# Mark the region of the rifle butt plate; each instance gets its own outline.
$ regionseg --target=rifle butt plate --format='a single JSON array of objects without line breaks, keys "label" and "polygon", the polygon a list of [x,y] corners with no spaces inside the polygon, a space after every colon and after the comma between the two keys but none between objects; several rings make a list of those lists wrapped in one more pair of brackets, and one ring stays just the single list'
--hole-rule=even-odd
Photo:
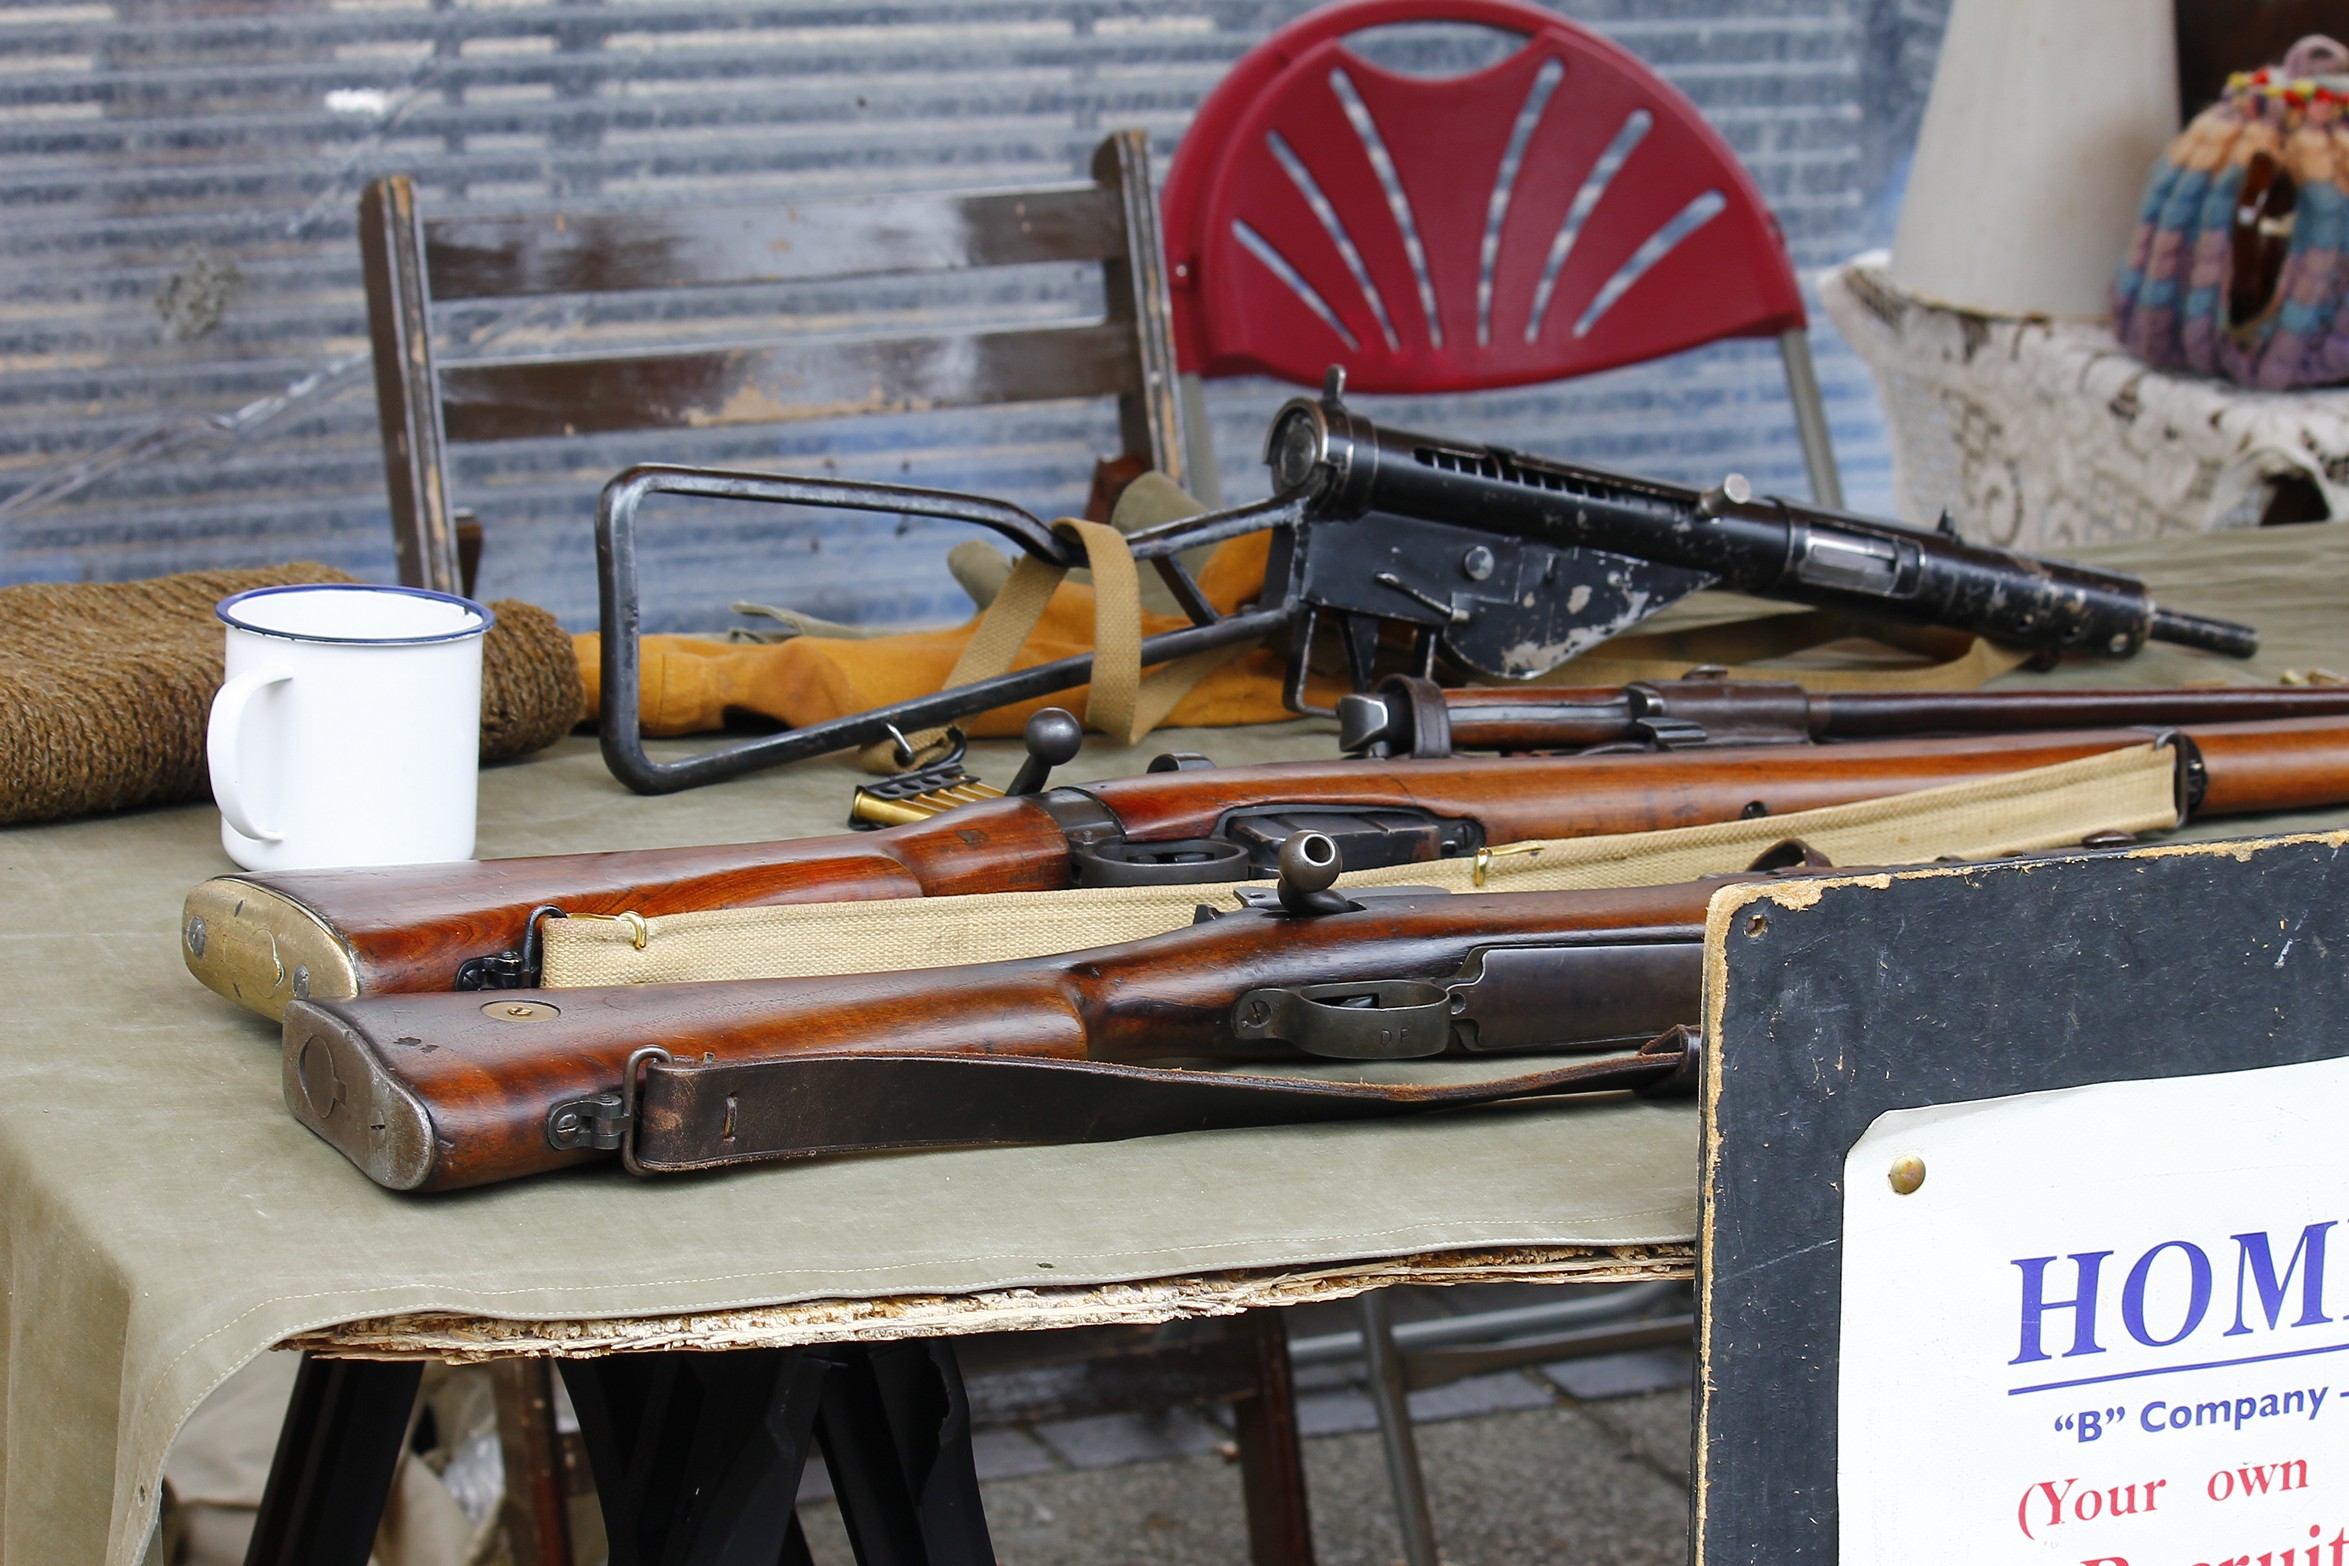
[{"label": "rifle butt plate", "polygon": [[210,989],[271,1020],[281,1020],[289,1003],[301,999],[348,999],[359,993],[354,955],[327,925],[300,903],[237,876],[206,880],[187,895],[180,929],[182,956],[190,972]]},{"label": "rifle butt plate", "polygon": [[287,1009],[283,1039],[282,1082],[285,1101],[296,1119],[347,1157],[378,1184],[393,1190],[414,1190],[424,1185],[433,1169],[434,1141],[431,1118],[421,1100],[391,1073],[382,1069],[359,1031],[326,1008],[295,1001]]}]

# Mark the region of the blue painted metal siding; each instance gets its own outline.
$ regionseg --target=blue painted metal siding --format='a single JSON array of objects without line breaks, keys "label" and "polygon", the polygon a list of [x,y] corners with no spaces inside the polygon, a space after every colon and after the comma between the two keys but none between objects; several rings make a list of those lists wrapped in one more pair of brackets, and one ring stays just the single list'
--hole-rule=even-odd
[{"label": "blue painted metal siding", "polygon": [[[392,569],[352,216],[358,187],[380,172],[412,173],[428,214],[706,202],[812,193],[1030,183],[1077,177],[1105,129],[1145,126],[1163,165],[1199,100],[1240,52],[1304,7],[1278,0],[961,0],[875,5],[793,0],[72,0],[0,7],[0,581],[125,578],[183,569],[310,557],[383,578]],[[1947,0],[1575,0],[1560,7],[1642,55],[1697,102],[1752,168],[1804,269],[1832,263],[1882,235],[1883,203],[1914,125]],[[535,598],[578,627],[593,624],[592,504],[600,482],[630,460],[710,461],[865,476],[1002,494],[1050,516],[1080,504],[1093,455],[1116,445],[1109,407],[1053,405],[752,430],[458,448],[454,492],[487,526],[484,593]],[[1392,421],[1670,476],[1711,479],[1730,467],[1799,494],[1802,470],[1772,348],[1740,343],[1560,387],[1372,407]],[[657,623],[712,626],[743,596],[881,624],[952,618],[961,606],[938,561],[951,535],[866,522],[673,507],[653,517],[646,564]],[[743,333],[895,331],[911,321],[1055,319],[1099,310],[1098,276],[1080,267],[1034,267],[978,282],[829,285],[663,302],[559,300],[444,310],[439,330],[472,353],[531,352],[557,341],[694,341]],[[1814,333],[1849,494],[1881,508],[1889,493],[1886,448],[1864,372],[1822,327]],[[1262,492],[1257,442],[1285,387],[1237,380],[1210,387],[1212,426],[1228,496]],[[1367,40],[1380,60],[1434,71],[1473,61],[1484,39],[1425,35]]]}]

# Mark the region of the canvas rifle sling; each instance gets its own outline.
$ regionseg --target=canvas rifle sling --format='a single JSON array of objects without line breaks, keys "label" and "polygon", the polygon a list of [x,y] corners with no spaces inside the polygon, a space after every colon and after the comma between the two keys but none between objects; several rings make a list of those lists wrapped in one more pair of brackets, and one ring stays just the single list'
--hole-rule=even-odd
[{"label": "canvas rifle sling", "polygon": [[[1390,867],[1344,876],[1339,888],[1391,884],[1432,885],[1456,891],[1534,891],[1663,884],[1740,871],[1775,843],[1798,837],[1839,865],[1917,864],[1942,857],[1975,859],[2075,844],[2094,832],[2163,830],[2178,824],[2174,751],[2148,743],[2051,766],[1805,812],[1667,830],[1502,845],[1488,855]],[[1189,925],[1200,903],[1231,907],[1234,886],[1186,885],[1000,893],[708,910],[624,922],[601,918],[548,919],[542,924],[543,984],[549,988],[879,972],[1018,959],[1142,938]]]},{"label": "canvas rifle sling", "polygon": [[[1696,665],[1719,668],[1726,679],[1763,681],[1796,680],[1811,692],[1971,690],[2030,661],[2030,652],[1942,627],[1917,626],[1834,610],[1814,609],[1787,613],[1767,613],[1686,628],[1637,632],[1612,638],[1540,678],[1536,685],[1609,686],[1680,678]],[[1834,649],[1864,650],[1864,644],[1906,655],[1898,661],[1873,664],[1802,662],[1799,667],[1784,661]]]}]

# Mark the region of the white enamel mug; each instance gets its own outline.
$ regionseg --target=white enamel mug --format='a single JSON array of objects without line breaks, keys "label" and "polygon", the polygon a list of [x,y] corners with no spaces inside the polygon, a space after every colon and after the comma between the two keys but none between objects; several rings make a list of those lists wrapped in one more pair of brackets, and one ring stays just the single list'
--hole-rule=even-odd
[{"label": "white enamel mug", "polygon": [[483,636],[495,619],[482,603],[426,590],[365,584],[267,587],[226,598],[216,609],[226,628],[225,680],[210,709],[208,759],[224,849],[244,869],[269,870],[423,863],[469,858],[475,842]]}]

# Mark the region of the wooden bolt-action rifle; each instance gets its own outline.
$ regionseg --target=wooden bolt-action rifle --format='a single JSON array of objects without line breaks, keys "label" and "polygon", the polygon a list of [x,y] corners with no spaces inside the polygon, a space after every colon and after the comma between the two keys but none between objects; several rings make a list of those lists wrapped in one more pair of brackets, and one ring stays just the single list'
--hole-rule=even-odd
[{"label": "wooden bolt-action rifle", "polygon": [[[409,867],[240,874],[205,882],[189,894],[183,922],[183,954],[193,974],[218,992],[273,1018],[292,1000],[523,987],[537,983],[536,930],[549,913],[653,916],[708,909],[1080,886],[1208,884],[1269,877],[1282,840],[1307,827],[1332,835],[1349,870],[1431,861],[1525,840],[1664,829],[1821,808],[2060,763],[2147,743],[2148,729],[2115,729],[1591,756],[1284,763],[1250,767],[1187,767],[982,801],[904,827],[778,842],[530,857]],[[2349,797],[2349,718],[2190,727],[2180,754],[2191,762],[2180,809],[2209,814],[2301,808]]]},{"label": "wooden bolt-action rifle", "polygon": [[[2162,608],[2137,578],[1971,545],[1957,538],[1754,493],[1739,475],[1706,490],[1524,455],[1502,448],[1384,429],[1346,408],[1335,370],[1320,399],[1295,398],[1276,413],[1266,442],[1274,499],[1140,529],[1125,538],[1133,560],[1158,570],[1190,623],[1142,641],[1143,666],[1275,636],[1288,648],[1287,704],[1305,712],[1308,661],[1321,630],[1336,632],[1354,690],[1368,690],[1383,638],[1409,638],[1416,672],[1432,677],[1439,659],[1498,679],[1537,677],[1689,593],[1711,586],[1985,636],[2019,647],[2105,658],[2130,656],[2150,638],[2245,657],[2258,646],[2252,628]],[[678,760],[655,760],[642,744],[635,513],[655,493],[947,519],[986,527],[1031,557],[1061,570],[1081,564],[1074,547],[1033,515],[1000,500],[899,486],[647,465],[617,475],[599,501],[602,752],[615,777],[640,792],[672,791],[799,759],[878,743],[1078,686],[1092,677],[1089,655],[1067,657],[780,733],[733,740]],[[1263,592],[1235,613],[1218,613],[1183,566],[1183,552],[1260,531],[1270,536]]]},{"label": "wooden bolt-action rifle", "polygon": [[1282,848],[1279,890],[1170,934],[1086,952],[965,967],[846,977],[736,981],[469,995],[414,995],[291,1004],[283,1031],[283,1086],[292,1112],[383,1186],[445,1191],[620,1155],[632,1170],[682,1169],[833,1152],[984,1143],[1103,1140],[1170,1130],[1334,1118],[1574,1090],[1654,1086],[1687,1070],[1684,1038],[1626,1062],[1587,1063],[1453,1089],[1163,1069],[1154,1061],[1393,1060],[1442,1055],[1598,1050],[1655,1039],[1696,1016],[1704,908],[1723,879],[1660,888],[1467,896],[1414,888],[1337,893],[1337,845],[1320,833],[1298,832]]},{"label": "wooden bolt-action rifle", "polygon": [[1370,691],[1339,698],[1340,750],[1373,758],[1441,758],[1461,752],[1547,752],[1806,743],[2144,724],[2185,725],[2349,715],[2349,686],[2202,687],[2069,690],[1810,692],[1797,683],[1730,680],[1708,670],[1686,676],[1617,687],[1442,687],[1420,676],[1388,675]]}]

